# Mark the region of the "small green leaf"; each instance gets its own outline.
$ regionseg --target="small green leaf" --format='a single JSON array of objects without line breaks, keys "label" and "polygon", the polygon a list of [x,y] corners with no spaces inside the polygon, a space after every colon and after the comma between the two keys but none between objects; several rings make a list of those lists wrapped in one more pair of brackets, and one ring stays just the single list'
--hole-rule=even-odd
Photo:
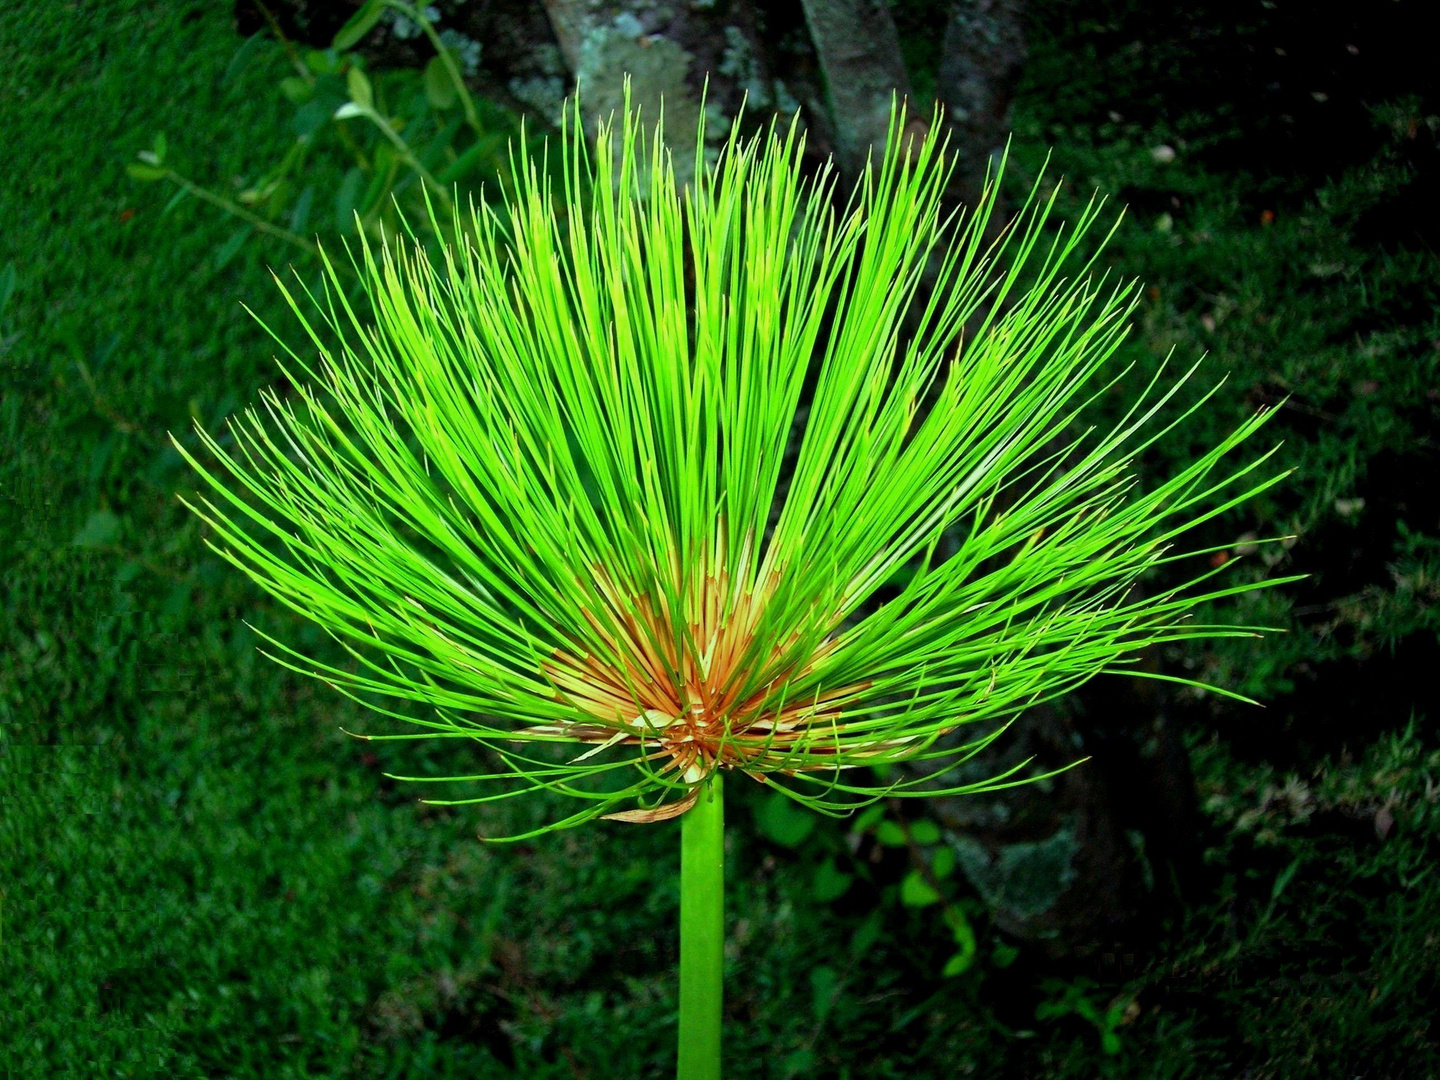
[{"label": "small green leaf", "polygon": [[313,184],[306,187],[298,197],[290,213],[290,225],[291,231],[303,234],[309,222],[309,218],[315,194],[315,187]]},{"label": "small green leaf", "polygon": [[940,895],[934,888],[918,871],[911,870],[902,881],[900,889],[901,903],[908,907],[920,908],[932,905],[940,900]]},{"label": "small green leaf", "polygon": [[434,134],[417,153],[418,160],[428,169],[433,170],[437,168],[453,140],[463,127],[464,121],[459,117],[454,117]]},{"label": "small green leaf", "polygon": [[339,120],[361,116],[366,114],[366,110],[354,102],[347,102],[339,107],[333,114],[333,118]]},{"label": "small green leaf", "polygon": [[960,975],[974,966],[975,954],[971,952],[967,953],[962,951],[956,953],[947,961],[942,970],[942,977],[950,978]]},{"label": "small green leaf", "polygon": [[149,182],[163,180],[169,171],[161,167],[140,162],[133,162],[126,165],[127,174],[134,179]]},{"label": "small green leaf", "polygon": [[939,842],[941,838],[941,831],[936,823],[927,819],[921,819],[911,823],[909,829],[911,838],[918,844],[922,846],[930,846]]},{"label": "small green leaf", "polygon": [[227,83],[245,68],[251,58],[259,49],[263,47],[268,36],[267,30],[261,29],[248,37],[239,47],[228,64],[220,80],[222,86]]},{"label": "small green leaf", "polygon": [[266,217],[273,219],[290,200],[295,185],[289,179],[283,179],[272,185],[266,193],[263,210]]},{"label": "small green leaf", "polygon": [[121,522],[119,517],[109,510],[104,509],[93,512],[72,539],[71,545],[83,548],[98,548],[110,544],[118,534]]},{"label": "small green leaf", "polygon": [[314,93],[314,84],[298,76],[290,76],[281,80],[279,85],[282,95],[293,104],[302,104],[310,100]]},{"label": "small green leaf", "polygon": [[246,205],[253,206],[270,198],[280,186],[280,180],[270,178],[254,187],[245,189],[237,193],[236,197],[239,202]]},{"label": "small green leaf", "polygon": [[163,132],[158,132],[155,137],[152,148],[154,159],[153,164],[163,164],[167,151],[168,146],[166,137]]},{"label": "small green leaf", "polygon": [[[956,975],[969,970],[979,952],[979,947],[975,941],[975,931],[964,914],[952,906],[945,912],[946,922],[950,923],[950,933],[955,936],[955,944],[958,951],[945,964],[945,975]],[[957,917],[950,916],[950,912],[955,912]]]},{"label": "small green leaf", "polygon": [[358,166],[352,166],[345,175],[336,192],[334,206],[336,228],[342,232],[348,232],[354,225],[353,217],[361,191],[364,175]]},{"label": "small green leaf", "polygon": [[943,847],[936,850],[931,859],[931,873],[936,879],[943,880],[947,878],[954,872],[956,865],[956,857],[952,848]]},{"label": "small green leaf", "polygon": [[347,74],[347,88],[351,101],[362,108],[368,110],[373,108],[374,101],[373,90],[369,79],[359,67],[351,65]]},{"label": "small green leaf", "polygon": [[179,187],[167,202],[160,212],[159,217],[163,218],[173,211],[176,206],[187,198],[190,194],[188,189],[183,187]]},{"label": "small green leaf", "polygon": [[815,816],[784,795],[772,792],[762,803],[757,816],[757,824],[762,834],[771,841],[787,848],[796,848],[813,832],[815,825]]},{"label": "small green leaf", "polygon": [[991,961],[992,966],[998,969],[1004,969],[1013,964],[1020,951],[1017,947],[1002,942],[996,944],[992,952]]},{"label": "small green leaf", "polygon": [[838,869],[833,859],[828,859],[817,867],[812,883],[812,898],[819,903],[829,903],[843,896],[848,890],[853,881],[853,875],[847,874]]},{"label": "small green leaf", "polygon": [[382,204],[386,197],[392,190],[400,164],[395,151],[389,142],[381,142],[375,146],[373,153],[373,171],[369,182],[359,200],[357,210],[362,218],[368,217],[373,209]]},{"label": "small green leaf", "polygon": [[849,948],[852,958],[858,961],[879,941],[883,931],[883,917],[881,911],[875,911],[855,932],[851,940]]},{"label": "small green leaf", "polygon": [[953,973],[958,974],[967,969],[974,963],[978,952],[978,945],[971,925],[963,913],[953,904],[946,909],[945,920],[951,926],[953,939],[957,947],[957,952],[946,965],[946,974],[952,967],[958,969]]},{"label": "small green leaf", "polygon": [[964,911],[957,904],[952,904],[946,907],[942,920],[951,928],[953,940],[963,948],[975,949],[976,945],[973,929]]},{"label": "small green leaf", "polygon": [[864,833],[875,827],[885,816],[885,807],[878,803],[868,807],[856,817],[851,829],[858,833]]},{"label": "small green leaf", "polygon": [[1302,859],[1297,859],[1282,871],[1277,877],[1273,885],[1271,898],[1272,902],[1277,900],[1288,885],[1301,865]]},{"label": "small green leaf", "polygon": [[837,974],[833,968],[822,965],[812,970],[810,974],[812,993],[812,1008],[816,1020],[823,1020],[832,1007],[839,981]]},{"label": "small green leaf", "polygon": [[1101,1042],[1103,1052],[1108,1055],[1115,1055],[1119,1053],[1121,1048],[1120,1038],[1116,1032],[1110,1030],[1106,1030],[1101,1033]]},{"label": "small green leaf", "polygon": [[1068,1001],[1060,999],[1038,1003],[1034,1012],[1034,1017],[1038,1021],[1061,1018],[1068,1015],[1074,1011],[1072,1006]]},{"label": "small green leaf", "polygon": [[333,49],[320,50],[313,49],[305,51],[304,60],[305,65],[314,75],[325,75],[337,73],[342,65],[339,54]]},{"label": "small green leaf", "polygon": [[459,155],[456,160],[437,175],[437,180],[443,184],[451,184],[465,177],[483,158],[497,149],[502,141],[492,134],[478,140]]},{"label": "small green leaf", "polygon": [[423,80],[426,99],[435,110],[444,110],[453,106],[457,99],[456,90],[443,59],[438,56],[431,59],[424,69]]},{"label": "small green leaf", "polygon": [[292,130],[298,138],[310,138],[330,121],[337,106],[333,103],[328,103],[315,99],[296,108],[291,124]]},{"label": "small green leaf", "polygon": [[809,1048],[802,1047],[790,1053],[784,1060],[782,1066],[783,1074],[787,1079],[811,1075],[814,1069],[816,1058],[815,1052]]},{"label": "small green leaf", "polygon": [[230,263],[239,252],[245,242],[254,231],[252,226],[246,224],[235,233],[217,250],[214,261],[214,269],[220,270]]},{"label": "small green leaf", "polygon": [[367,0],[338,31],[332,41],[332,48],[342,52],[350,49],[360,42],[377,24],[384,11],[384,0]]},{"label": "small green leaf", "polygon": [[878,827],[875,834],[878,842],[885,846],[892,847],[905,847],[909,843],[906,831],[902,826],[891,820],[884,820]]}]

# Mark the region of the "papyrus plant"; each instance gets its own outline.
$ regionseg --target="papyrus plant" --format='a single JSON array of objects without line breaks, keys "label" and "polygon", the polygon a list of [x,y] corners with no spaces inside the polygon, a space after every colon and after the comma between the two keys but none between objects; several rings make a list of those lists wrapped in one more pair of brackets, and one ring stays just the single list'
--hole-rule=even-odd
[{"label": "papyrus plant", "polygon": [[[465,803],[548,789],[579,804],[556,828],[601,816],[648,823],[683,814],[681,1075],[718,1077],[721,944],[721,776],[738,772],[822,811],[840,812],[880,797],[964,792],[1022,781],[1013,771],[979,785],[936,782],[944,767],[993,738],[944,738],[966,725],[1007,719],[1163,642],[1254,632],[1186,621],[1195,604],[1254,587],[1209,585],[1209,562],[1174,547],[1175,538],[1280,478],[1235,450],[1262,424],[1258,414],[1172,477],[1136,479],[1140,454],[1209,399],[1179,409],[1161,367],[1114,427],[1087,431],[1076,417],[1125,373],[1106,366],[1124,337],[1137,289],[1090,278],[1083,250],[1098,204],[1066,230],[1052,227],[1039,187],[1004,230],[990,228],[994,196],[962,217],[941,210],[950,164],[935,134],[901,140],[897,118],[888,150],[840,209],[830,174],[804,180],[796,126],[744,140],[734,131],[714,161],[697,139],[693,183],[679,190],[662,143],[629,114],[601,129],[592,154],[574,125],[562,141],[558,184],[534,161],[516,161],[514,191],[500,210],[472,209],[440,266],[405,242],[355,254],[368,310],[353,310],[332,267],[325,295],[289,301],[310,338],[282,362],[296,389],[232,425],[234,449],[198,433],[238,487],[187,454],[212,491],[194,509],[213,528],[216,549],[285,604],[322,625],[353,651],[353,665],[321,664],[272,639],[279,659],[354,695],[419,704],[419,735],[474,739],[492,765]],[[1187,585],[1134,588],[1149,570],[1172,562],[1203,569]],[[930,759],[921,774],[882,767]]]}]

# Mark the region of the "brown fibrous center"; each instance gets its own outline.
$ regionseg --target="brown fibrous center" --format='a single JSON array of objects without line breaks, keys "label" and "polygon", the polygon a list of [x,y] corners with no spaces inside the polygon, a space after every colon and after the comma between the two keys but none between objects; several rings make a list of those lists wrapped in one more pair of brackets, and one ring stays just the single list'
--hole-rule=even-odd
[{"label": "brown fibrous center", "polygon": [[622,605],[609,578],[598,572],[593,579],[611,602],[607,618],[590,617],[591,627],[604,641],[605,651],[559,650],[544,668],[561,698],[599,722],[590,730],[571,729],[570,734],[591,742],[632,742],[653,748],[669,760],[663,765],[693,782],[719,768],[739,768],[761,779],[766,771],[793,771],[807,767],[797,751],[813,744],[823,756],[825,739],[806,740],[818,727],[830,735],[839,721],[838,702],[864,688],[863,684],[791,698],[779,690],[807,676],[833,648],[834,638],[826,635],[813,648],[800,647],[801,631],[772,633],[773,641],[756,643],[762,614],[775,592],[780,575],[771,572],[753,587],[734,587],[724,568],[698,575],[696,584],[685,592],[684,634],[669,615],[668,604],[644,598]]}]

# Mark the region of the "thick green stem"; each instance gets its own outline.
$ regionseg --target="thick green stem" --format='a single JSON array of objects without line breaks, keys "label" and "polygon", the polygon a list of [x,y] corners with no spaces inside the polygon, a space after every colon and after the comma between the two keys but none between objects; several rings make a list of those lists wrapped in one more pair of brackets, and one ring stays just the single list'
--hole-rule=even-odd
[{"label": "thick green stem", "polygon": [[724,849],[723,806],[721,776],[717,771],[704,785],[695,806],[682,816],[680,984],[678,1080],[720,1080],[724,926],[723,881]]}]

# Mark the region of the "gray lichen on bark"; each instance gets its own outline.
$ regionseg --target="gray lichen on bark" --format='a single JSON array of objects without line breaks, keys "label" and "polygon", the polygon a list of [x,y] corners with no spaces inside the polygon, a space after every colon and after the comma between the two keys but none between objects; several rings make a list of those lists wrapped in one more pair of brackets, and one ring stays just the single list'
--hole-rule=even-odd
[{"label": "gray lichen on bark", "polygon": [[[576,90],[587,118],[609,117],[624,108],[627,78],[631,105],[652,122],[663,116],[667,144],[684,138],[683,133],[696,131],[700,118],[700,103],[686,82],[694,57],[676,41],[661,34],[646,34],[638,19],[628,13],[621,13],[608,23],[590,27],[580,41],[574,69]],[[686,155],[679,154],[675,164],[683,170],[689,161]]]},{"label": "gray lichen on bark", "polygon": [[763,112],[783,102],[784,94],[771,75],[768,54],[757,30],[757,19],[748,0],[707,0],[689,3],[643,0],[546,0],[546,8],[561,50],[572,72],[588,128],[623,105],[625,80],[629,80],[632,105],[639,105],[642,117],[657,118],[663,101],[665,139],[672,149],[678,177],[684,183],[693,165],[694,134],[701,120],[702,101],[708,139],[719,142],[748,93],[752,109]]}]

